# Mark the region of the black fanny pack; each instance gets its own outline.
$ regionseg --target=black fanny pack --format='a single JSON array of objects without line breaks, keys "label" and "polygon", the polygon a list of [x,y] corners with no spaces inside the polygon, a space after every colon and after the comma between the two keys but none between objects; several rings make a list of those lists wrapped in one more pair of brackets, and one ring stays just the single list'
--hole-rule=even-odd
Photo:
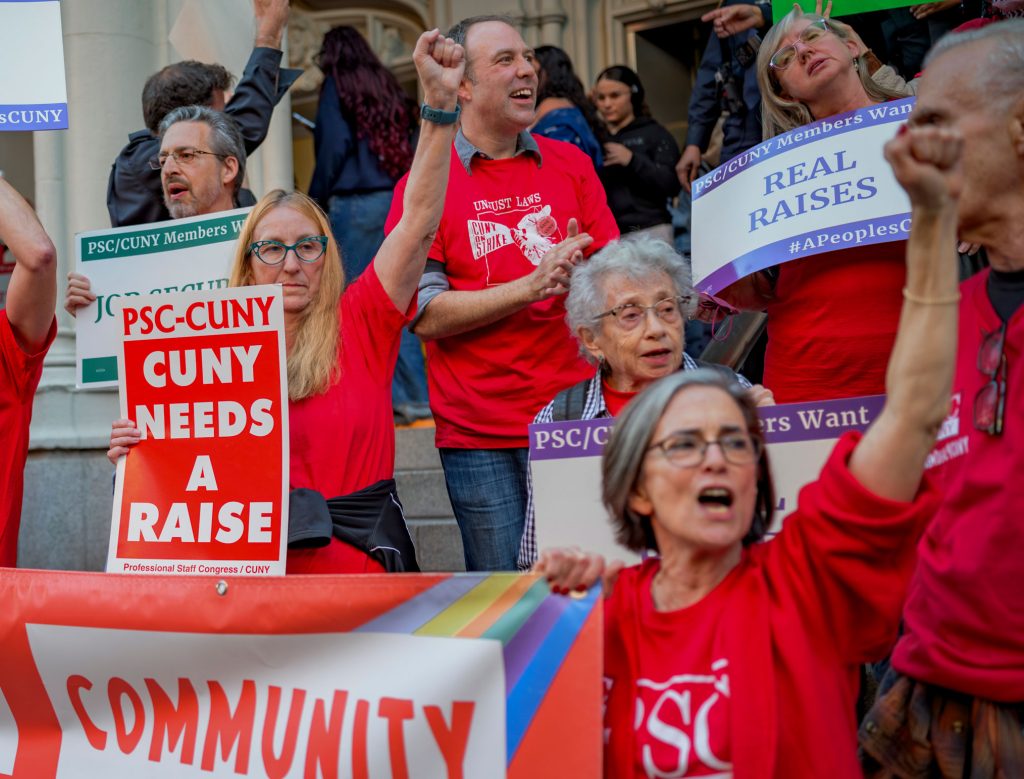
[{"label": "black fanny pack", "polygon": [[318,491],[303,488],[289,491],[289,525],[288,548],[314,548],[328,545],[332,536],[364,552],[378,562],[389,572],[420,572],[394,478],[380,481],[347,495],[326,499]]}]

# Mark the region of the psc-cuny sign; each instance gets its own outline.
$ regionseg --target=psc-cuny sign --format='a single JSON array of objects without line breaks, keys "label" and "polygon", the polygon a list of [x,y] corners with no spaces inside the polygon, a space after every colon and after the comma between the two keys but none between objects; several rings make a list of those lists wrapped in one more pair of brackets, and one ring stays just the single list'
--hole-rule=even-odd
[{"label": "psc-cuny sign", "polygon": [[119,361],[121,416],[135,421],[142,438],[117,465],[107,571],[122,573],[245,575],[279,575],[285,573],[288,496],[288,398],[282,297],[278,286],[259,286],[213,291],[131,297],[122,307],[123,345]]},{"label": "psc-cuny sign", "polygon": [[696,289],[713,295],[741,278],[774,265],[818,254],[859,246],[907,239],[910,225],[909,200],[883,157],[883,147],[913,108],[914,98],[906,98],[822,119],[767,140],[742,153],[694,182],[692,262]]},{"label": "psc-cuny sign", "polygon": [[[529,425],[531,469],[538,549],[575,546],[616,559],[636,561],[638,556],[617,544],[601,498],[600,458],[614,423],[612,417],[585,421],[571,421]],[[776,509],[770,533],[778,533],[786,516],[795,509],[800,489],[816,478],[840,435],[851,430],[863,431],[875,420],[884,402],[884,395],[762,407],[758,410],[770,460],[776,495]]]},{"label": "psc-cuny sign", "polygon": [[0,0],[0,131],[32,131],[68,128],[68,112],[60,8],[59,0]]},{"label": "psc-cuny sign", "polygon": [[140,295],[226,288],[238,235],[249,209],[238,209],[214,214],[129,227],[92,231],[76,235],[76,271],[88,277],[98,300],[78,310],[76,317],[76,378],[78,387],[95,388],[117,386],[117,361],[120,327],[120,307],[125,300]]}]

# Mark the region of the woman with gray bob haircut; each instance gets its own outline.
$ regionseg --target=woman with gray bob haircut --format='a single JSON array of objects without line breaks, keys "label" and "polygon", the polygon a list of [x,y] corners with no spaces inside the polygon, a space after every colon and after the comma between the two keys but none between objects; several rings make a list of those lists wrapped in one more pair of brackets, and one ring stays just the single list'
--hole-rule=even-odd
[{"label": "woman with gray bob haircut", "polygon": [[[949,128],[913,125],[887,143],[885,154],[911,201],[913,225],[907,249],[899,327],[886,372],[884,407],[866,433],[847,432],[838,440],[817,479],[803,488],[781,531],[765,543],[756,543],[769,525],[775,499],[763,437],[749,397],[726,380],[702,371],[684,372],[653,382],[623,411],[604,449],[602,497],[620,541],[633,550],[658,552],[634,567],[609,566],[605,576],[604,624],[605,776],[623,777],[714,775],[766,779],[799,777],[862,778],[856,752],[855,702],[860,665],[886,656],[896,636],[920,538],[943,497],[937,479],[926,477],[925,468],[948,410],[957,349],[958,261],[954,250],[963,136]],[[546,550],[536,567],[558,591],[589,587],[606,570],[602,558],[570,550]]]},{"label": "woman with gray bob haircut", "polygon": [[[574,269],[566,302],[567,324],[579,342],[582,355],[598,368],[594,376],[560,392],[535,418],[534,423],[615,417],[633,396],[653,381],[677,371],[695,370],[702,364],[684,353],[684,320],[694,311],[696,294],[690,286],[690,274],[682,258],[667,243],[640,234],[612,242]],[[527,510],[518,559],[519,570],[528,570],[537,558],[532,480],[528,480]],[[751,390],[758,404],[773,403],[771,392],[759,386],[752,388],[746,379],[723,366],[713,366],[731,381]]]}]

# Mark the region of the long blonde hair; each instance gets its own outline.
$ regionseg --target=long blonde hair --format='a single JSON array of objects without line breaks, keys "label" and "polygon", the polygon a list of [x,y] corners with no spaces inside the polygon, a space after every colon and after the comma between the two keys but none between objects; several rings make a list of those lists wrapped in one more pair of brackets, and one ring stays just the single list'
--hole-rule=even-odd
[{"label": "long blonde hair", "polygon": [[288,192],[278,189],[268,193],[253,208],[241,229],[229,280],[229,287],[253,286],[252,262],[259,262],[249,252],[256,226],[266,214],[279,207],[291,208],[317,224],[319,232],[328,237],[317,296],[303,312],[299,327],[287,356],[288,390],[290,400],[297,401],[326,391],[339,376],[339,303],[344,283],[339,250],[326,216],[316,203],[301,192]]},{"label": "long blonde hair", "polygon": [[[814,117],[804,103],[794,100],[786,100],[779,96],[779,84],[773,76],[770,61],[784,39],[798,22],[805,20],[816,21],[824,20],[830,31],[844,42],[851,39],[847,27],[815,14],[806,14],[795,8],[769,30],[759,48],[756,65],[758,83],[762,99],[762,119],[763,137],[767,139],[824,117]],[[877,102],[909,96],[909,91],[900,92],[883,87],[873,81],[864,56],[856,59],[858,76],[868,97]]]}]

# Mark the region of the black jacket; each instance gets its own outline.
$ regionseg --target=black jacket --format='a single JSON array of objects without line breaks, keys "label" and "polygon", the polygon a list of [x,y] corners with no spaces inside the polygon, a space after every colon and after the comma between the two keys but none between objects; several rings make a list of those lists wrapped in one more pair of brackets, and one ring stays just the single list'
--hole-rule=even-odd
[{"label": "black jacket", "polygon": [[[146,129],[129,134],[129,142],[114,161],[108,182],[107,207],[113,227],[151,223],[171,219],[164,204],[160,172],[149,167],[148,161],[160,151],[160,140]],[[301,74],[301,70],[280,68],[281,50],[257,46],[253,51],[232,98],[225,107],[225,113],[232,117],[241,131],[247,155],[253,153],[266,137],[274,107]],[[243,189],[239,194],[239,206],[252,205],[256,202],[251,192]]]},{"label": "black jacket", "polygon": [[634,155],[627,166],[605,164],[598,173],[606,192],[609,206],[622,233],[672,222],[666,204],[681,188],[674,168],[680,153],[673,137],[665,128],[651,118],[639,117],[608,140],[625,145]]},{"label": "black jacket", "polygon": [[[699,66],[688,109],[688,128],[685,145],[697,145],[703,154],[707,149],[715,126],[723,110],[722,86],[716,82],[716,74],[725,60],[729,70],[741,87],[743,110],[727,116],[723,124],[723,145],[720,162],[724,162],[762,141],[761,114],[761,98],[754,63],[745,69],[736,58],[736,50],[757,33],[751,29],[721,40],[712,31]],[[771,7],[760,6],[770,26],[771,20]],[[742,4],[750,0],[725,0],[723,6]]]}]

